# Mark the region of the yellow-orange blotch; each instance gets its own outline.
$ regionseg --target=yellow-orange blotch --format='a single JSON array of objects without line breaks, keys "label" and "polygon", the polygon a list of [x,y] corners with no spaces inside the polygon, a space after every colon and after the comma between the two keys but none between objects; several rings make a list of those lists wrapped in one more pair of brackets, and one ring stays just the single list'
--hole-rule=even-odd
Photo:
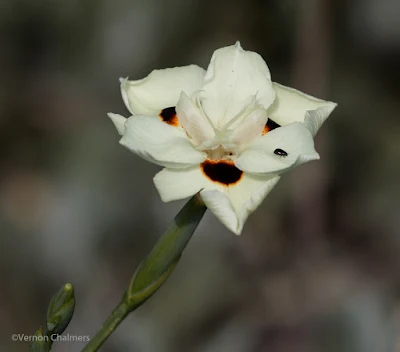
[{"label": "yellow-orange blotch", "polygon": [[175,127],[179,126],[179,121],[176,112],[175,107],[169,107],[164,109],[160,112],[159,117],[162,121],[172,126],[176,126]]},{"label": "yellow-orange blotch", "polygon": [[269,127],[266,125],[265,126],[263,130],[262,135],[264,135],[270,131]]}]

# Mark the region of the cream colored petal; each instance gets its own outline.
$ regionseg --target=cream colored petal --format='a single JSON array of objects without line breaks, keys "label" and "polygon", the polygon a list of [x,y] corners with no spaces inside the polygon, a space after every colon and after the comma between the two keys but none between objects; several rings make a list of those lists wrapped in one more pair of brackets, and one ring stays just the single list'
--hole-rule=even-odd
[{"label": "cream colored petal", "polygon": [[275,92],[272,86],[270,73],[266,63],[259,54],[249,51],[244,51],[239,42],[235,45],[226,47],[216,50],[213,55],[205,76],[201,96],[203,109],[216,128],[221,128],[242,111],[255,95],[258,101],[264,108],[268,108],[274,100],[275,96]]},{"label": "cream colored petal", "polygon": [[127,119],[121,115],[112,113],[109,113],[107,114],[115,126],[117,130],[120,135],[123,135],[125,131],[125,123]]},{"label": "cream colored petal", "polygon": [[195,194],[200,191],[200,195],[208,208],[229,230],[239,235],[249,215],[257,208],[279,180],[279,176],[274,175],[262,176],[249,175],[244,174],[242,178],[237,184],[228,187],[211,181],[204,175],[199,165],[190,168],[182,169],[172,169],[166,168],[159,172],[154,178],[155,185],[163,201],[166,202],[187,198]]},{"label": "cream colored petal", "polygon": [[280,125],[284,125],[296,122],[300,122],[304,123],[307,115],[307,111],[317,111],[310,115],[307,124],[311,129],[314,136],[315,134],[337,105],[336,103],[319,99],[292,88],[284,86],[274,82],[273,84],[276,94],[276,99],[267,111],[268,113],[268,117]]},{"label": "cream colored petal", "polygon": [[121,93],[126,106],[133,115],[159,116],[160,111],[168,107],[174,107],[178,101],[182,91],[191,96],[194,92],[199,90],[202,86],[205,73],[204,69],[194,65],[180,67],[170,68],[159,70],[153,70],[145,79],[131,81],[127,79],[121,80]]},{"label": "cream colored petal", "polygon": [[182,92],[179,100],[176,107],[177,116],[180,124],[190,136],[194,141],[196,145],[200,145],[205,141],[213,139],[215,136],[215,132],[210,122],[207,118],[202,112],[186,94],[187,93]]},{"label": "cream colored petal", "polygon": [[333,107],[333,105],[323,106],[314,110],[307,111],[305,117],[304,124],[310,131],[313,136],[314,137],[324,122],[336,106],[336,103]]},{"label": "cream colored petal", "polygon": [[182,129],[166,124],[157,118],[144,116],[135,116],[128,118],[125,124],[125,132],[120,143],[141,157],[151,162],[162,166],[174,168],[183,168],[198,164],[205,160],[206,156],[205,153],[197,151],[188,138],[186,134]]},{"label": "cream colored petal", "polygon": [[156,174],[153,180],[162,200],[168,202],[187,198],[195,194],[205,187],[207,181],[200,169],[200,164],[192,167],[184,169],[176,169],[164,168],[163,170]]},{"label": "cream colored petal", "polygon": [[231,137],[232,142],[237,145],[244,145],[257,137],[261,135],[267,121],[267,115],[266,111],[263,107],[259,106],[251,111],[241,122],[233,131]]},{"label": "cream colored petal", "polygon": [[245,174],[243,178],[238,184],[227,189],[205,189],[200,192],[201,197],[206,205],[214,214],[229,230],[238,235],[241,234],[244,224],[250,214],[254,212],[277,183],[280,177],[278,176],[261,177]]},{"label": "cream colored petal", "polygon": [[[273,130],[249,143],[244,150],[240,153],[235,161],[235,166],[246,172],[256,174],[266,174],[270,173],[279,174],[302,163],[320,158],[314,147],[314,141],[310,131],[301,123],[297,122]],[[280,155],[283,151],[286,155]]]}]

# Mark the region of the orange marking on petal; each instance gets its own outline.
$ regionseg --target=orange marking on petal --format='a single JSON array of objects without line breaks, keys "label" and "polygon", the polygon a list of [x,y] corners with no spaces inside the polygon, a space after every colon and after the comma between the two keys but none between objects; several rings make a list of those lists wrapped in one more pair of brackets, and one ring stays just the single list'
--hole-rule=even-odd
[{"label": "orange marking on petal", "polygon": [[265,125],[264,129],[262,133],[262,135],[264,135],[269,132],[273,130],[274,129],[281,127],[281,126],[274,121],[270,119],[268,119],[266,124]]},{"label": "orange marking on petal", "polygon": [[208,159],[199,165],[203,173],[206,177],[212,181],[220,184],[227,187],[235,185],[239,183],[243,177],[244,173],[235,166],[233,161],[227,160],[214,160]]},{"label": "orange marking on petal", "polygon": [[270,131],[269,127],[266,125],[268,124],[266,124],[263,130],[262,135],[264,135]]},{"label": "orange marking on petal", "polygon": [[176,113],[175,107],[169,107],[164,109],[160,112],[159,117],[162,121],[172,126],[178,127],[179,125],[179,121],[177,116]]}]

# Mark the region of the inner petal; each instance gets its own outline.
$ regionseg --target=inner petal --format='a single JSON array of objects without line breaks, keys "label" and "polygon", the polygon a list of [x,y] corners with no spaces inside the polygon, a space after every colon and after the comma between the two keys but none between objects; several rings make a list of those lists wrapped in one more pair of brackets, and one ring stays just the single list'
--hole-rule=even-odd
[{"label": "inner petal", "polygon": [[234,117],[238,115],[251,97],[257,96],[257,101],[265,110],[271,105],[275,98],[275,92],[272,86],[271,76],[267,65],[260,55],[254,52],[243,50],[238,41],[235,45],[216,50],[213,55],[204,79],[201,96],[202,106],[206,115],[210,118],[215,128],[221,128],[231,121]]},{"label": "inner petal", "polygon": [[264,135],[269,132],[277,128],[281,127],[282,126],[278,124],[274,121],[269,118],[266,123],[264,129],[262,133],[262,135]]},{"label": "inner petal", "polygon": [[200,164],[201,169],[204,175],[210,180],[219,184],[226,186],[232,186],[240,182],[243,177],[243,171],[239,170],[234,164],[233,161],[227,160],[214,160],[208,159]]},{"label": "inner petal", "polygon": [[215,136],[215,131],[209,120],[205,115],[202,110],[200,103],[198,99],[199,95],[196,93],[190,99],[183,91],[176,106],[176,112],[178,117],[179,123],[186,132],[197,147],[202,148],[209,147],[211,142]]},{"label": "inner petal", "polygon": [[159,117],[162,121],[172,126],[179,126],[179,121],[176,112],[175,107],[169,107],[164,109],[160,112]]}]

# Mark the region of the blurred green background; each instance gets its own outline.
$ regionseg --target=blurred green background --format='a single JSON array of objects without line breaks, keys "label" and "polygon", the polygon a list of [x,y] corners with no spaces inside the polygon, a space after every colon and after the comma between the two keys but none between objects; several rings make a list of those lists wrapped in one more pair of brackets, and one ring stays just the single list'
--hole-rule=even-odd
[{"label": "blurred green background", "polygon": [[[243,48],[259,52],[268,63],[274,80],[340,104],[315,138],[321,161],[307,164],[285,176],[247,222],[241,238],[229,233],[210,213],[205,216],[173,276],[156,295],[123,323],[101,351],[168,352],[399,352],[400,306],[400,214],[400,140],[400,69],[400,2],[396,0],[246,0],[169,0],[91,0],[1,0],[0,11],[0,352],[28,351],[28,343],[11,341],[12,333],[31,334],[44,322],[48,301],[64,282],[72,282],[76,287],[77,311],[66,333],[92,336],[119,300],[132,273],[184,202],[162,204],[151,181],[158,168],[136,157],[118,144],[119,136],[105,114],[110,111],[129,116],[120,97],[118,77],[142,78],[154,69],[194,63],[206,67],[214,49],[241,41]],[[54,345],[54,352],[80,351],[82,344],[65,342]]]}]

